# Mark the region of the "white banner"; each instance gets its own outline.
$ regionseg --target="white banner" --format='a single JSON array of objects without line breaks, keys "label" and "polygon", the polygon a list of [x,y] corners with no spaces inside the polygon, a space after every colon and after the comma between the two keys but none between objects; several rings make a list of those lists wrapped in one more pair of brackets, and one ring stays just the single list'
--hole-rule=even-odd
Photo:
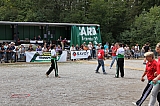
[{"label": "white banner", "polygon": [[[26,62],[50,62],[51,60],[51,56],[50,52],[46,52],[38,51],[39,52],[35,51],[30,52],[26,51],[25,54],[26,52]],[[58,62],[63,62],[67,61],[67,51],[63,51],[61,55],[60,56],[60,60],[59,58]]]},{"label": "white banner", "polygon": [[88,58],[89,55],[90,57],[90,50],[85,51],[87,50],[83,50],[81,51],[71,51],[71,59],[77,59]]}]

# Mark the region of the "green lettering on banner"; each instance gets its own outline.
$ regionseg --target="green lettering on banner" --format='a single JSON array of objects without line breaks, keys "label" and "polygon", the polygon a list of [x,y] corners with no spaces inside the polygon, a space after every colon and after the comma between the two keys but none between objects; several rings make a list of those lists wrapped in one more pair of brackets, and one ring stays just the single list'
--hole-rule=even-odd
[{"label": "green lettering on banner", "polygon": [[90,41],[91,42],[94,44],[98,43],[102,43],[101,39],[100,30],[99,26],[85,26],[87,27],[81,26],[72,26],[71,33],[71,41],[70,45],[74,44],[74,45],[78,44],[79,45],[83,44],[83,42],[86,42],[87,45]]}]

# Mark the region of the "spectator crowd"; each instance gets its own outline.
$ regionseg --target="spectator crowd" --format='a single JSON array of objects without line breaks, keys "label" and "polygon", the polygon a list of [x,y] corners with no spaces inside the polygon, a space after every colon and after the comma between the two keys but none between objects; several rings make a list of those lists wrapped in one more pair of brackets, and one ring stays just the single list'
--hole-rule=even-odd
[{"label": "spectator crowd", "polygon": [[[26,55],[25,57],[25,52],[27,51],[29,52],[33,51],[37,51],[50,52],[52,44],[46,44],[48,43],[40,44],[29,44],[28,47],[22,44],[17,46],[16,47],[15,42],[6,43],[8,42],[1,44],[0,49],[0,58],[1,62],[4,61],[4,62],[8,62],[9,59],[12,63],[12,61],[23,60],[25,61]],[[71,45],[68,49],[68,51],[75,51],[86,50],[90,50],[90,57],[89,55],[88,59],[96,59],[97,57],[97,52],[102,46],[104,47],[105,55],[106,58],[111,58],[112,56],[112,52],[113,52],[112,48],[114,47],[116,43],[112,43],[110,46],[106,41],[106,44],[102,45],[102,43],[92,44],[94,43],[90,42],[87,44],[86,42],[82,42],[84,43],[80,45],[76,44],[77,45]],[[133,46],[123,45],[123,47],[125,51],[125,58],[128,59],[137,59],[143,56],[146,51],[151,50],[150,46],[149,48],[149,43],[144,44],[140,49],[140,46],[137,44],[136,44]],[[66,37],[63,41],[61,37],[56,41],[60,41],[62,43],[57,43],[56,46],[56,52],[61,52],[61,54],[64,49],[65,51],[66,41],[67,43]],[[41,39],[39,35],[38,38],[39,41]],[[34,38],[34,39],[38,40],[35,38]],[[145,63],[145,60],[144,61]]]}]

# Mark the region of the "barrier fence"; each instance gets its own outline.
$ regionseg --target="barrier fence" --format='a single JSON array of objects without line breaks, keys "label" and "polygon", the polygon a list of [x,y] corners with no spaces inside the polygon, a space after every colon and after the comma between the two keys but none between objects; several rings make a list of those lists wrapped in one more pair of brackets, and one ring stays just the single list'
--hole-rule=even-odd
[{"label": "barrier fence", "polygon": [[26,58],[24,53],[13,52],[9,52],[5,51],[7,52],[0,52],[0,58],[1,64],[3,62],[8,63],[13,62],[17,62],[21,61],[25,62],[25,58]]}]

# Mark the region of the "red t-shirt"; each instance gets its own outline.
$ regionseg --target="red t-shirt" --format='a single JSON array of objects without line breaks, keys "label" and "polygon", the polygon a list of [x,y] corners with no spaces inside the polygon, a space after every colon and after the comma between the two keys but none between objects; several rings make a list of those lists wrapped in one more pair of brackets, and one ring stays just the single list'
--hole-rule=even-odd
[{"label": "red t-shirt", "polygon": [[116,56],[117,47],[113,46],[112,49],[112,56]]},{"label": "red t-shirt", "polygon": [[148,80],[153,80],[155,78],[154,74],[157,70],[157,62],[158,61],[154,60],[150,62],[147,62],[146,66],[147,76]]},{"label": "red t-shirt", "polygon": [[98,49],[97,56],[98,54],[98,59],[103,59],[104,55],[104,51],[105,50],[101,49],[99,51]]},{"label": "red t-shirt", "polygon": [[157,74],[160,74],[160,57],[158,58],[157,67]]}]

